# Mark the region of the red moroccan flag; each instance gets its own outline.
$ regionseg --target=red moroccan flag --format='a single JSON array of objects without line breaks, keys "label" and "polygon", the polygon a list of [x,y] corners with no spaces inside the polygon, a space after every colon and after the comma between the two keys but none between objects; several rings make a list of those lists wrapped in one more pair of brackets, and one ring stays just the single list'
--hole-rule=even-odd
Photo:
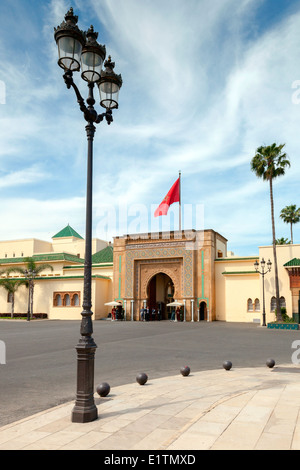
[{"label": "red moroccan flag", "polygon": [[155,217],[163,215],[167,215],[170,205],[176,202],[180,202],[180,178],[178,178],[169,191],[161,203],[157,208],[154,213]]}]

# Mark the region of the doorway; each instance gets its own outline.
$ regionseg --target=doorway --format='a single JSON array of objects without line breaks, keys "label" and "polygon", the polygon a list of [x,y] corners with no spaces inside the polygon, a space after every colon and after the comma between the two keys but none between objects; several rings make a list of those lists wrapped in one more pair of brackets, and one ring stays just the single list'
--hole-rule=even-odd
[{"label": "doorway", "polygon": [[[174,285],[172,280],[167,274],[160,272],[155,275],[150,279],[147,290],[147,305],[152,313],[152,309],[155,309],[156,315],[160,310],[160,319],[165,320],[169,319],[170,312],[168,311],[167,304],[173,301],[174,291]],[[158,319],[157,315],[152,319]]]},{"label": "doorway", "polygon": [[202,321],[207,320],[207,307],[206,302],[202,301],[199,306],[199,320]]}]

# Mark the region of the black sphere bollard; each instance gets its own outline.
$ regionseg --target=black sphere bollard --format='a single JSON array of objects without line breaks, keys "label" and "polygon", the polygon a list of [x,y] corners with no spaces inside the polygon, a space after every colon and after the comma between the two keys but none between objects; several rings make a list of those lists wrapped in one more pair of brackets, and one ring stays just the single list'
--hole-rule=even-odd
[{"label": "black sphere bollard", "polygon": [[269,359],[266,361],[266,365],[270,368],[273,368],[275,364],[275,363],[274,359]]},{"label": "black sphere bollard", "polygon": [[190,368],[187,366],[182,367],[180,369],[180,373],[181,371],[182,376],[188,376],[190,373]]},{"label": "black sphere bollard", "polygon": [[225,361],[223,364],[223,368],[226,370],[230,370],[232,366],[232,365],[231,361]]},{"label": "black sphere bollard", "polygon": [[148,378],[147,374],[143,373],[139,373],[136,377],[136,381],[141,385],[143,385],[147,382]]},{"label": "black sphere bollard", "polygon": [[96,387],[97,394],[98,393],[101,397],[105,397],[109,394],[110,390],[110,385],[108,383],[104,382],[100,384]]}]

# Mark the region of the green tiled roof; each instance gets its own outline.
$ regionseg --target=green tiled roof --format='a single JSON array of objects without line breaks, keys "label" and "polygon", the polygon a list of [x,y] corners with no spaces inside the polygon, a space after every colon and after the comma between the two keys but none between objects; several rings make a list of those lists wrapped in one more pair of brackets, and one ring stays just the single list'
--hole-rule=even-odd
[{"label": "green tiled roof", "polygon": [[226,272],[226,271],[221,274],[226,275],[235,275],[252,274],[257,274],[257,271],[238,271]]},{"label": "green tiled roof", "polygon": [[249,260],[254,260],[258,259],[258,256],[249,256],[247,257],[233,257],[217,258],[213,261],[234,261]]},{"label": "green tiled roof", "polygon": [[[79,263],[81,264],[85,262],[84,261],[83,259],[79,258],[75,255],[64,253],[49,253],[45,254],[37,254],[32,256],[35,262],[36,261],[40,261],[47,262],[64,260]],[[26,257],[18,257],[16,258],[6,258],[0,259],[0,264],[22,263],[26,263]]]},{"label": "green tiled roof", "polygon": [[83,237],[82,237],[68,224],[67,226],[51,238],[73,237],[83,239]]},{"label": "green tiled roof", "polygon": [[113,261],[113,246],[110,245],[96,253],[92,256],[92,262],[93,264],[108,263],[112,263]]},{"label": "green tiled roof", "polygon": [[299,258],[295,258],[291,260],[284,264],[285,267],[291,267],[300,266],[300,260]]}]

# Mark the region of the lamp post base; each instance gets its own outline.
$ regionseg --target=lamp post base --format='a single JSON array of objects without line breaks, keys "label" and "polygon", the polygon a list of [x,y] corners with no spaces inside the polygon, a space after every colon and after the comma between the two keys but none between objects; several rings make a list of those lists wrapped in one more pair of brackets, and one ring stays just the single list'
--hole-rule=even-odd
[{"label": "lamp post base", "polygon": [[93,421],[98,418],[98,411],[94,401],[94,362],[95,352],[97,347],[92,338],[83,338],[76,347],[77,353],[77,392],[75,405],[72,411],[72,422],[85,423]]},{"label": "lamp post base", "polygon": [[84,408],[75,405],[72,411],[72,422],[77,423],[86,423],[91,422],[97,419],[98,417],[98,411],[95,405],[91,405],[90,408]]}]

